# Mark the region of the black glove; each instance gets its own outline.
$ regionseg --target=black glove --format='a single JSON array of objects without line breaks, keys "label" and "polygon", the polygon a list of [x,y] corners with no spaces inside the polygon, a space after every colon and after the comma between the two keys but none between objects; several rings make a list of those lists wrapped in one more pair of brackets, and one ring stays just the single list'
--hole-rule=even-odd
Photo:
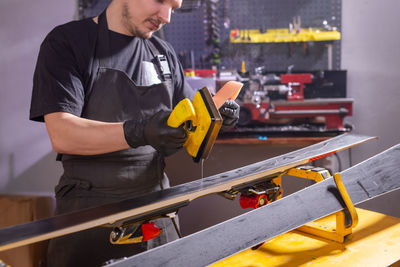
[{"label": "black glove", "polygon": [[230,129],[234,127],[238,121],[239,117],[240,109],[240,107],[235,101],[231,100],[227,100],[219,109],[219,111],[223,119],[223,121],[221,129],[225,131]]},{"label": "black glove", "polygon": [[171,127],[167,125],[168,118],[171,112],[162,110],[155,114],[147,120],[141,121],[130,120],[125,122],[123,126],[126,142],[133,148],[143,145],[150,145],[165,156],[171,155],[183,147],[187,137],[183,126],[176,128]]}]

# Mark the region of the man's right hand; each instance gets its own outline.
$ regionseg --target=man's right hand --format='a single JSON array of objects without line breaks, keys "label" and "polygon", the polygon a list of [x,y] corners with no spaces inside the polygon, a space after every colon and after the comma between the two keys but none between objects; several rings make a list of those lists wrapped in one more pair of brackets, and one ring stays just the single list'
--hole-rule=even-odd
[{"label": "man's right hand", "polygon": [[167,123],[168,118],[171,113],[170,111],[160,111],[152,116],[149,120],[145,125],[143,133],[146,143],[152,146],[157,150],[161,152],[163,155],[168,156],[173,154],[183,147],[187,137],[185,131],[182,126],[175,128],[168,126]]},{"label": "man's right hand", "polygon": [[[167,125],[167,121],[171,111],[160,111],[155,114],[149,119],[143,122],[142,127],[143,140],[145,144],[150,145],[165,156],[168,156],[173,154],[183,147],[187,137],[183,126],[176,128],[171,127]],[[132,147],[136,147],[138,146],[136,141],[140,133],[136,130],[140,129],[132,129],[132,127],[138,127],[137,122],[133,121],[126,121],[124,124],[124,131],[126,140],[128,144]]]}]

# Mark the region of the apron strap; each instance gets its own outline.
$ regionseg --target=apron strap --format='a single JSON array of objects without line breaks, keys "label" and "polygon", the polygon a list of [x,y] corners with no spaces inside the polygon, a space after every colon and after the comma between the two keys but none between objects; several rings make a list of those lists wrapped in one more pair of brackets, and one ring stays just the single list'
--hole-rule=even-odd
[{"label": "apron strap", "polygon": [[160,55],[160,53],[158,49],[156,47],[154,43],[153,45],[153,42],[148,39],[146,39],[146,42],[149,48],[151,53],[154,56],[152,57],[157,57],[155,56]]},{"label": "apron strap", "polygon": [[173,80],[172,79],[172,74],[170,70],[167,58],[165,55],[160,54],[154,43],[149,39],[147,39],[146,42],[154,58],[153,57],[153,62],[157,67],[160,76],[163,81]]},{"label": "apron strap", "polygon": [[111,58],[109,54],[110,48],[110,44],[106,14],[106,9],[99,15],[98,20],[98,24],[97,49],[96,54],[98,55],[99,61],[99,67],[107,67],[111,66]]}]

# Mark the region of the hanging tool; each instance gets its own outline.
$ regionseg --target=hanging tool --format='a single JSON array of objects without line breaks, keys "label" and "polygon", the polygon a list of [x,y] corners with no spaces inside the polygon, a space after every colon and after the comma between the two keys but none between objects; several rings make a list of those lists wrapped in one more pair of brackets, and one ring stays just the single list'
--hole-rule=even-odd
[{"label": "hanging tool", "polygon": [[209,56],[212,65],[218,67],[221,61],[220,56],[221,49],[220,38],[220,34],[219,13],[218,0],[205,0],[205,16],[204,20],[206,33],[205,31],[206,40],[205,41],[207,45],[212,47],[212,50]]},{"label": "hanging tool", "polygon": [[293,21],[294,33],[300,33],[301,31],[301,17],[299,16],[295,17],[293,17]]},{"label": "hanging tool", "polygon": [[229,0],[224,0],[223,3],[223,13],[224,27],[225,29],[229,29],[230,25],[229,10],[229,4],[230,6]]},{"label": "hanging tool", "polygon": [[208,88],[204,87],[197,92],[194,97],[193,102],[186,98],[179,102],[172,112],[167,122],[168,125],[172,127],[178,127],[183,124],[187,135],[187,140],[184,145],[187,151],[193,158],[195,162],[197,162],[208,157],[222,124],[222,118],[218,110],[227,99],[235,100],[244,84],[234,81],[230,81],[225,84],[217,93],[213,98]]}]

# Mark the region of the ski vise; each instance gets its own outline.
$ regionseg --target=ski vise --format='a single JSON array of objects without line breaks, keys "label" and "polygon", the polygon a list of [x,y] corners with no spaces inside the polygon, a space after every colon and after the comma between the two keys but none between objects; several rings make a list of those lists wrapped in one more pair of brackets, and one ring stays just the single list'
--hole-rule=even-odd
[{"label": "ski vise", "polygon": [[[346,206],[345,210],[340,211],[336,213],[297,228],[297,230],[337,242],[342,243],[352,234],[352,229],[358,225],[358,215],[349,195],[341,179],[340,173],[336,173],[333,177],[339,192]],[[309,166],[304,166],[302,167],[289,169],[285,174],[301,178],[310,179],[319,182],[331,176],[327,170],[322,168]]]},{"label": "ski vise", "polygon": [[139,215],[127,218],[126,219],[103,225],[105,227],[112,227],[113,229],[110,233],[109,240],[111,244],[128,244],[139,243],[147,241],[155,238],[159,236],[163,231],[163,230],[157,227],[154,222],[150,221],[160,218],[169,218],[172,222],[178,236],[183,237],[175,220],[177,211],[182,207],[189,205],[189,201],[184,201],[179,203],[160,209],[144,215]]}]

